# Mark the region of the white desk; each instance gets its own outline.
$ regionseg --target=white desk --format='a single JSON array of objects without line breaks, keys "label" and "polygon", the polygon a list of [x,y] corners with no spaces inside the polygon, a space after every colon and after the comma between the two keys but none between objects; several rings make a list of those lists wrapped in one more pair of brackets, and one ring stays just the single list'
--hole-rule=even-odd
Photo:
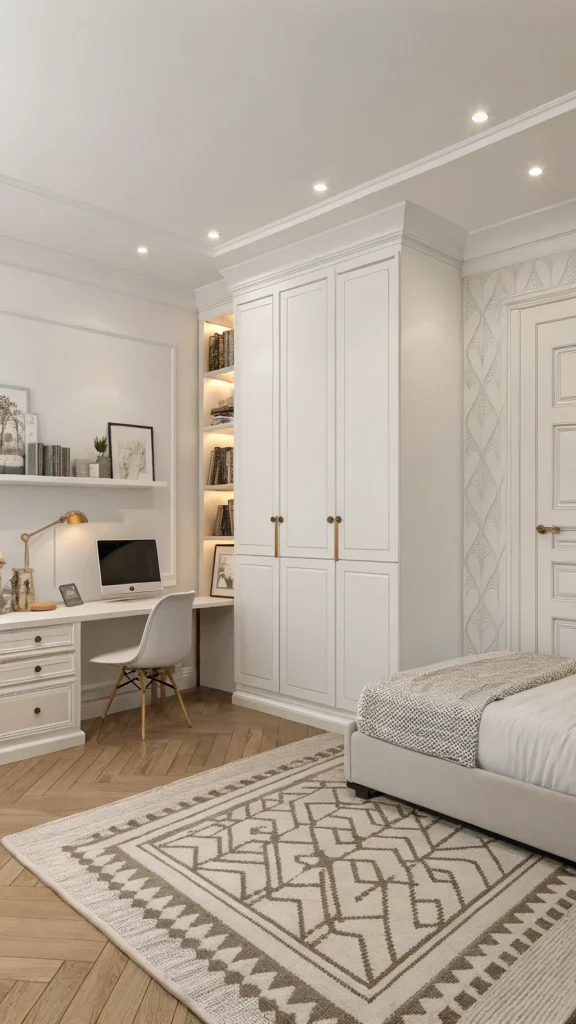
[{"label": "white desk", "polygon": [[[89,602],[69,609],[63,605],[52,611],[0,614],[0,764],[76,746],[85,742],[85,735],[80,726],[81,696],[81,624],[87,622],[148,615],[160,597],[139,600]],[[211,609],[230,608],[232,602],[226,598],[197,597],[194,602],[196,617],[196,679],[199,684],[200,658],[200,613]]]}]

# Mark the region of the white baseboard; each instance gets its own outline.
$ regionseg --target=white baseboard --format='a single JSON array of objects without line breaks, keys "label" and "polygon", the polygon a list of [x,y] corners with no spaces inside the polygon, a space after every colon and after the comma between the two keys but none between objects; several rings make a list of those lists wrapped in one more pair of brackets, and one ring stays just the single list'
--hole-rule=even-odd
[{"label": "white baseboard", "polygon": [[270,714],[306,725],[337,733],[343,733],[348,723],[355,720],[355,715],[351,712],[340,711],[335,709],[328,709],[313,705],[304,705],[291,701],[284,697],[250,692],[245,690],[235,690],[231,701],[235,705]]},{"label": "white baseboard", "polygon": [[[110,683],[98,683],[82,688],[81,711],[81,719],[85,721],[94,718],[101,717],[105,710],[107,702],[115,680],[111,680]],[[139,690],[135,687],[127,687],[114,698],[109,714],[115,713],[140,706],[141,699]],[[188,666],[175,672],[175,679],[180,690],[184,691],[194,688],[196,684],[195,673],[195,668]],[[150,690],[148,690],[146,703],[150,702]]]},{"label": "white baseboard", "polygon": [[0,751],[0,764],[6,764],[59,751],[80,745],[85,744],[85,733],[79,729],[60,733],[54,736],[41,737],[35,736],[25,742],[21,739],[11,745],[5,743]]}]

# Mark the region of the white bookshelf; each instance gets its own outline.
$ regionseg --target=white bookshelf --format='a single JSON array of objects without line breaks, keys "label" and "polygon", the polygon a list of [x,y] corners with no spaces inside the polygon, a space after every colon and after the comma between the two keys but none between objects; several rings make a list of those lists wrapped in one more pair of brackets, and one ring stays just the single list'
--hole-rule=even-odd
[{"label": "white bookshelf", "polygon": [[212,425],[210,411],[223,399],[228,399],[234,390],[234,366],[229,366],[213,371],[209,371],[209,338],[213,333],[234,328],[233,314],[227,309],[220,307],[199,323],[199,425],[200,435],[199,482],[199,593],[203,595],[210,593],[215,544],[234,544],[234,538],[230,536],[215,536],[213,531],[218,505],[225,503],[234,496],[234,484],[207,484],[211,452],[216,447],[234,447],[234,423]]},{"label": "white bookshelf", "polygon": [[42,476],[36,475],[0,474],[0,487],[5,486],[65,487],[113,488],[120,489],[145,489],[166,488],[168,485],[166,481],[146,481],[103,478]]}]

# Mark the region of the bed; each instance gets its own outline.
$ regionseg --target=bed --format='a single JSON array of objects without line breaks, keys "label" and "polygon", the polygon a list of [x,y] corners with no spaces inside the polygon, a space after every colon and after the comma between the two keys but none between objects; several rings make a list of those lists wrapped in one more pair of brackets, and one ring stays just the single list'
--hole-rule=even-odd
[{"label": "bed", "polygon": [[356,722],[348,724],[345,738],[346,780],[359,796],[366,798],[376,792],[399,798],[571,861],[576,861],[576,675],[569,676],[488,704],[482,713],[477,750],[477,767],[473,768],[388,742],[360,731]]}]

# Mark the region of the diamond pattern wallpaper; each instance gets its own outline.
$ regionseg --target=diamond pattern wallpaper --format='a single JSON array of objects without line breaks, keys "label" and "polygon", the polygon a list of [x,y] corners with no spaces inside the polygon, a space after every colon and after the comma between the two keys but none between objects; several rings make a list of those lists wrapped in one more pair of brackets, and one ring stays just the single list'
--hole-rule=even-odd
[{"label": "diamond pattern wallpaper", "polygon": [[576,250],[568,250],[509,266],[499,270],[472,275],[464,279],[464,332],[465,356],[464,419],[464,655],[506,648],[506,508],[506,341],[507,319],[505,300],[513,296],[576,284]]}]

